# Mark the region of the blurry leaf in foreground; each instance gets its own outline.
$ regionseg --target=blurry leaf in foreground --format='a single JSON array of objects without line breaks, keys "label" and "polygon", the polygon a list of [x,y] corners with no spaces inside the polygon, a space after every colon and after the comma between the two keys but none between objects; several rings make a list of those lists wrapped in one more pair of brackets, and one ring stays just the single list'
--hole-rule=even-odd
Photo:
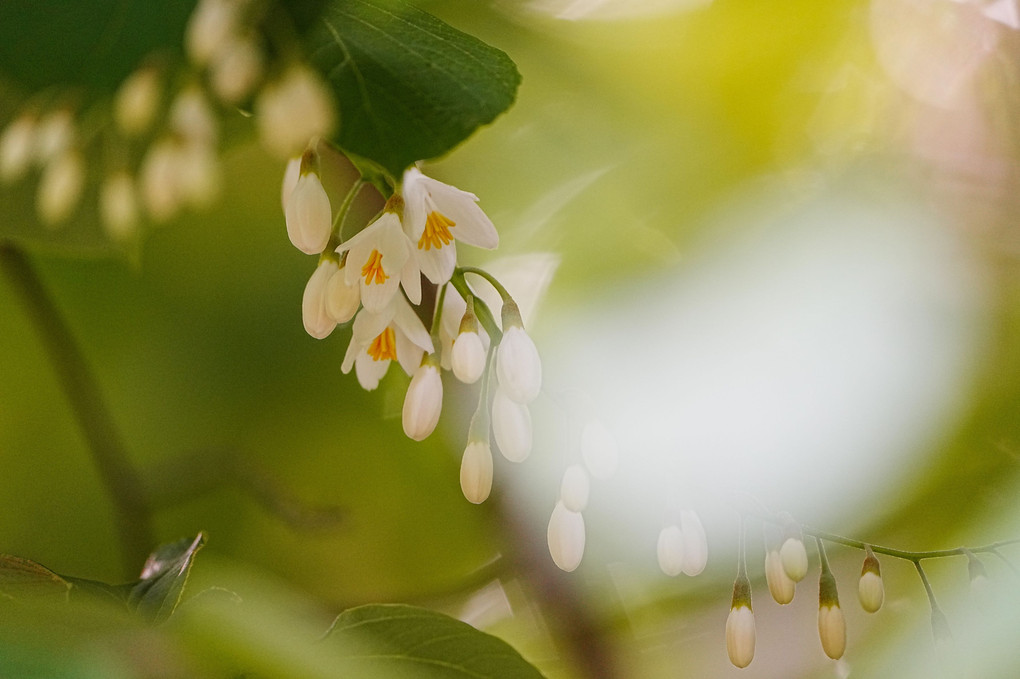
[{"label": "blurry leaf in foreground", "polygon": [[342,654],[350,660],[352,669],[363,675],[378,677],[406,677],[494,679],[541,678],[542,674],[507,643],[453,618],[430,610],[411,606],[387,604],[362,606],[350,609],[339,615],[323,643],[339,645]]},{"label": "blurry leaf in foreground", "polygon": [[200,533],[194,538],[181,540],[161,546],[150,555],[143,569],[140,581],[132,587],[129,600],[143,618],[156,623],[161,622],[170,616],[180,601],[182,592],[190,571],[195,554],[205,543],[204,534]]},{"label": "blurry leaf in foreground", "polygon": [[67,600],[72,586],[70,582],[38,563],[21,557],[6,554],[0,556],[0,594],[11,599],[20,600],[35,597],[59,597]]}]

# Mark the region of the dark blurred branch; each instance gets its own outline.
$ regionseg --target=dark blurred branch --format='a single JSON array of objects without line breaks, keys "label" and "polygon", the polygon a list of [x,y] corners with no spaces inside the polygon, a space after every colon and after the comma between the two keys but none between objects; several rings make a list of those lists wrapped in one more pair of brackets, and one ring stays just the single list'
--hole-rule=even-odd
[{"label": "dark blurred branch", "polygon": [[145,490],[154,507],[172,506],[192,498],[210,493],[226,486],[233,486],[250,495],[267,511],[296,529],[315,530],[332,528],[342,520],[342,509],[333,505],[313,505],[302,500],[281,485],[249,455],[229,447],[201,449],[160,462],[144,470],[142,477]]},{"label": "dark blurred branch", "polygon": [[122,550],[122,559],[126,576],[134,577],[154,543],[151,522],[151,514],[139,475],[131,464],[117,428],[107,408],[97,383],[69,329],[25,254],[14,244],[0,241],[0,266],[33,323],[84,436],[101,480],[113,503]]}]

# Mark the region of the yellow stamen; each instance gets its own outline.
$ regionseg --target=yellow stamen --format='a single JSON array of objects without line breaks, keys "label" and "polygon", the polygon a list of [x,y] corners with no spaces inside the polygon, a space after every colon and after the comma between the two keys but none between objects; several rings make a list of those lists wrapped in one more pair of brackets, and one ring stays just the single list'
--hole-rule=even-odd
[{"label": "yellow stamen", "polygon": [[366,284],[383,284],[389,277],[385,273],[381,263],[382,254],[374,248],[361,271],[361,276],[364,277]]},{"label": "yellow stamen", "polygon": [[455,226],[455,223],[439,212],[434,211],[429,213],[426,219],[426,224],[421,237],[418,243],[419,250],[428,250],[433,247],[439,249],[454,240],[448,228]]},{"label": "yellow stamen", "polygon": [[387,327],[383,332],[374,339],[367,350],[367,353],[376,361],[397,359],[396,351],[395,334],[392,327]]}]

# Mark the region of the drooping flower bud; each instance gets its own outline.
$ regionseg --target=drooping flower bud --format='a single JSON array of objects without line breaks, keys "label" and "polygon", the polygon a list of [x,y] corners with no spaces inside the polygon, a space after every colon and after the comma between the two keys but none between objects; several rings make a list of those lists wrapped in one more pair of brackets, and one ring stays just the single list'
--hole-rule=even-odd
[{"label": "drooping flower bud", "polygon": [[585,544],[585,527],[582,514],[568,510],[562,501],[558,501],[552,513],[548,527],[547,536],[550,553],[555,564],[561,569],[567,572],[575,570],[582,560]]},{"label": "drooping flower bud", "polygon": [[683,570],[684,543],[680,527],[672,523],[661,530],[658,538],[657,547],[658,564],[663,573],[671,577],[679,575]]},{"label": "drooping flower bud", "polygon": [[466,304],[466,310],[460,324],[458,335],[453,342],[451,354],[451,368],[457,378],[466,384],[472,384],[480,378],[485,368],[486,360],[486,352],[484,344],[479,334],[479,324],[474,312],[474,298],[469,295]]},{"label": "drooping flower bud", "polygon": [[420,441],[428,437],[434,430],[438,423],[442,408],[443,388],[437,356],[433,353],[424,356],[421,364],[413,376],[405,396],[402,413],[402,421],[405,434],[413,440]]},{"label": "drooping flower bud", "polygon": [[262,49],[254,38],[237,36],[227,41],[218,52],[210,65],[210,86],[222,102],[229,104],[238,104],[243,102],[252,92],[263,76],[265,59]]},{"label": "drooping flower bud", "polygon": [[604,480],[612,477],[618,467],[618,445],[616,439],[606,426],[600,420],[592,419],[584,424],[581,434],[581,449],[583,460],[590,474],[595,478]]},{"label": "drooping flower bud", "polygon": [[315,150],[309,147],[302,158],[300,175],[294,188],[287,201],[286,216],[286,224],[288,235],[293,245],[306,254],[320,254],[328,244],[332,226],[332,213],[329,199],[323,187],[318,174],[318,158]]},{"label": "drooping flower bud", "polygon": [[783,522],[784,540],[780,549],[780,554],[783,567],[789,578],[795,582],[800,582],[807,575],[808,561],[806,550],[803,542],[801,528],[788,513],[783,512],[779,516]]},{"label": "drooping flower bud", "polygon": [[263,87],[255,102],[255,114],[259,126],[260,140],[266,149],[281,159],[293,156],[313,137],[329,135],[335,124],[334,104],[329,89],[315,72],[304,66],[292,66],[279,78]]},{"label": "drooping flower bud", "polygon": [[39,120],[35,135],[35,154],[36,162],[41,166],[49,165],[50,161],[66,154],[75,140],[76,134],[73,117],[71,111],[62,107],[47,114]]},{"label": "drooping flower bud", "polygon": [[787,574],[783,566],[782,559],[778,549],[768,549],[765,558],[765,571],[766,579],[771,596],[779,604],[784,605],[789,603],[794,599],[796,584]]},{"label": "drooping flower bud", "polygon": [[188,56],[196,66],[205,66],[221,47],[238,25],[241,5],[235,0],[201,0],[189,18],[185,31],[185,48]]},{"label": "drooping flower bud", "polygon": [[493,460],[489,444],[484,441],[477,440],[469,442],[463,455],[460,472],[460,481],[463,494],[468,501],[475,504],[479,504],[485,501],[490,494],[493,477]]},{"label": "drooping flower bud", "polygon": [[152,67],[142,67],[127,77],[119,87],[115,96],[113,116],[116,123],[122,132],[129,136],[140,135],[149,129],[155,119],[159,106],[161,95],[160,71]]},{"label": "drooping flower bud", "polygon": [[731,608],[726,623],[726,643],[728,655],[732,664],[739,668],[746,668],[752,661],[754,656],[756,636],[754,619],[751,604],[751,595],[750,582],[742,571],[735,580]]},{"label": "drooping flower bud", "polygon": [[100,188],[99,201],[100,213],[105,231],[112,238],[119,241],[130,238],[135,232],[139,218],[138,200],[136,195],[134,182],[131,176],[125,171],[121,170],[114,173],[106,178]]},{"label": "drooping flower bud", "polygon": [[0,137],[0,181],[7,183],[21,178],[30,166],[35,145],[35,138],[37,126],[36,116],[25,112],[7,125]]},{"label": "drooping flower bud", "polygon": [[80,200],[84,186],[85,176],[85,165],[80,153],[73,150],[63,153],[49,162],[45,167],[38,186],[36,198],[37,211],[42,222],[49,226],[55,226],[67,220],[74,211]]},{"label": "drooping flower bud", "polygon": [[584,511],[588,503],[590,487],[588,475],[580,465],[575,464],[570,466],[565,470],[561,485],[560,498],[568,510],[578,512]]},{"label": "drooping flower bud", "polygon": [[492,428],[496,443],[504,457],[512,462],[522,462],[529,456],[532,446],[532,425],[530,413],[527,406],[510,399],[503,391],[502,387],[498,387],[494,396],[492,406]]},{"label": "drooping flower bud", "polygon": [[140,189],[144,204],[150,217],[157,222],[166,222],[177,214],[182,206],[181,190],[179,184],[180,177],[179,166],[179,152],[178,143],[171,139],[165,138],[152,143],[145,155],[140,170]]},{"label": "drooping flower bud", "polygon": [[497,349],[496,362],[496,372],[499,384],[508,397],[521,404],[528,404],[536,398],[541,388],[542,374],[541,362],[535,344],[524,329],[516,303],[511,300],[505,300],[502,307],[503,337]]},{"label": "drooping flower bud", "polygon": [[305,329],[312,338],[322,339],[330,335],[338,323],[327,311],[326,300],[329,280],[334,277],[339,268],[335,260],[323,259],[318,265],[309,280],[304,291],[302,301],[302,316]]},{"label": "drooping flower bud", "polygon": [[291,159],[287,163],[281,186],[281,204],[284,214],[286,214],[289,198],[297,184],[300,174],[302,155]]},{"label": "drooping flower bud", "polygon": [[840,607],[835,578],[825,563],[819,582],[819,599],[818,628],[821,644],[824,651],[829,658],[837,660],[843,656],[846,645],[846,628],[844,615]]},{"label": "drooping flower bud", "polygon": [[697,513],[690,510],[683,510],[680,514],[680,527],[684,544],[683,549],[683,562],[682,571],[689,576],[698,576],[707,566],[708,553],[707,537],[701,521]]},{"label": "drooping flower bud", "polygon": [[360,305],[360,286],[356,283],[352,285],[347,284],[344,268],[342,265],[330,279],[327,285],[326,298],[326,312],[338,323],[346,323],[354,317]]},{"label": "drooping flower bud", "polygon": [[193,84],[186,87],[176,95],[170,108],[169,119],[171,129],[185,142],[189,144],[199,144],[209,147],[214,147],[218,143],[219,131],[219,124],[207,96],[199,85]]},{"label": "drooping flower bud", "polygon": [[867,612],[872,613],[877,612],[882,606],[884,599],[884,588],[878,560],[869,545],[866,549],[866,557],[863,564],[858,586],[859,600],[863,609]]}]

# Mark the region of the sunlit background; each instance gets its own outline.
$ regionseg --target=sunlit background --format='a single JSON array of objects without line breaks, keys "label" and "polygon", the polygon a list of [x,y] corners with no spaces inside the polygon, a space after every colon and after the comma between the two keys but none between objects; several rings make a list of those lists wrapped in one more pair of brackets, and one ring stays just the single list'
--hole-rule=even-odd
[{"label": "sunlit background", "polygon": [[[505,638],[550,677],[588,677],[564,631],[582,612],[591,644],[605,649],[608,677],[845,677],[1012,676],[1019,667],[1016,570],[987,556],[991,595],[972,594],[963,557],[925,563],[955,639],[935,647],[926,595],[911,563],[882,558],[887,600],[879,614],[864,614],[855,600],[862,552],[829,547],[848,628],[847,653],[838,663],[825,658],[817,639],[817,562],[790,606],[778,607],[766,594],[759,521],[749,521],[748,561],[758,633],[756,660],[744,671],[729,665],[723,632],[736,570],[739,513],[787,511],[809,526],[908,551],[975,546],[1020,536],[1017,466],[1020,443],[1019,205],[1020,15],[1016,1],[493,0],[419,3],[446,21],[508,52],[524,77],[515,107],[429,171],[477,195],[502,234],[497,253],[462,250],[469,260],[499,272],[521,303],[543,359],[544,391],[533,407],[536,446],[525,463],[496,460],[494,497],[478,508],[461,496],[457,472],[476,391],[448,382],[443,421],[425,444],[406,440],[398,420],[406,379],[394,369],[377,392],[366,393],[339,370],[348,334],[313,341],[301,328],[300,295],[313,265],[288,244],[278,200],[282,168],[251,143],[230,150],[219,204],[148,233],[137,258],[81,260],[41,251],[33,257],[93,367],[137,463],[153,467],[184,452],[236,451],[302,503],[341,508],[337,524],[291,526],[232,482],[158,512],[157,532],[167,540],[206,529],[210,538],[192,577],[197,590],[242,567],[282,587],[325,619],[345,606],[374,601],[405,601],[435,606]],[[112,581],[122,579],[110,508],[47,359],[9,286],[0,285],[0,448],[5,480],[0,509],[0,550],[38,560],[59,572]],[[585,558],[575,573],[549,575],[546,528],[566,466],[581,461],[580,431],[592,418],[604,423],[619,445],[615,474],[592,481]],[[685,509],[698,511],[709,535],[709,568],[697,578],[664,576],[656,565],[657,533]],[[556,608],[544,588],[547,580],[567,591],[580,608]],[[1016,564],[1020,546],[1002,550]]]}]

